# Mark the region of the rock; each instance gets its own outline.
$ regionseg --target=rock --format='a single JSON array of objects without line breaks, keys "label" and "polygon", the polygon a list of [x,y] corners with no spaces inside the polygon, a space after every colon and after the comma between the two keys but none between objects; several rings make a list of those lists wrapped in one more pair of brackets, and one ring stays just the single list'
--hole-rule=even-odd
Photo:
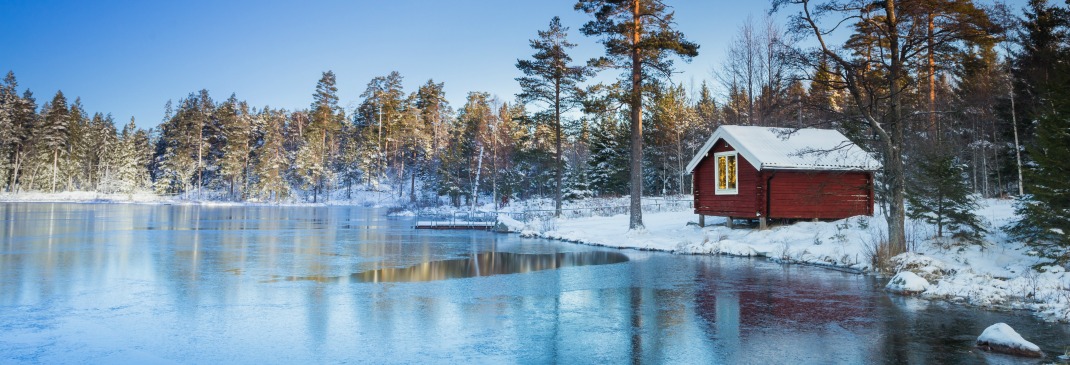
[{"label": "rock", "polygon": [[983,350],[1020,356],[1039,358],[1045,356],[1038,346],[1026,340],[1007,324],[1003,323],[997,323],[986,328],[976,341],[977,347]]},{"label": "rock", "polygon": [[925,279],[931,283],[938,281],[950,273],[945,264],[941,261],[931,257],[912,252],[908,252],[892,257],[891,261],[895,266],[895,272],[910,271]]},{"label": "rock", "polygon": [[930,285],[926,279],[922,278],[910,271],[901,271],[894,276],[885,287],[886,290],[895,293],[903,295],[914,295],[926,291]]}]

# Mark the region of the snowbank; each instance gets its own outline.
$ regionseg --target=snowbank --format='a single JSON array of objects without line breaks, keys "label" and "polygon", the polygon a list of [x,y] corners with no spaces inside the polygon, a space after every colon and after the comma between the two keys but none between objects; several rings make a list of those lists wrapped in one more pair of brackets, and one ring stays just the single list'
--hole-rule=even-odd
[{"label": "snowbank", "polygon": [[[501,220],[510,230],[526,236],[541,237],[608,247],[664,251],[685,254],[720,254],[768,258],[780,262],[810,264],[854,272],[874,272],[871,257],[877,244],[887,233],[883,217],[856,217],[830,222],[803,222],[761,230],[745,228],[727,229],[722,218],[707,217],[705,229],[697,226],[697,216],[688,211],[644,213],[644,230],[628,230],[628,216],[624,214],[607,217],[586,217],[559,219]],[[1022,309],[1034,311],[1045,320],[1070,322],[1070,274],[1061,266],[1036,267],[1044,260],[1031,255],[1022,243],[1013,241],[997,229],[986,236],[984,245],[952,245],[945,239],[932,239],[936,228],[917,222],[908,222],[907,236],[914,251],[891,258],[897,272],[907,272],[928,284],[924,290],[916,290],[922,281],[899,277],[906,289],[925,299],[942,300],[995,309]],[[1002,227],[1015,218],[1011,200],[985,200],[977,213],[993,227]]]},{"label": "snowbank", "polygon": [[1043,357],[1043,353],[1038,346],[1026,340],[1007,324],[1003,323],[997,323],[986,328],[976,341],[978,347],[984,350],[1030,357]]},{"label": "snowbank", "polygon": [[84,203],[147,203],[170,204],[190,204],[210,206],[276,205],[295,206],[320,206],[324,205],[343,206],[388,207],[398,206],[399,199],[396,192],[385,190],[380,191],[355,189],[348,192],[344,189],[338,189],[330,194],[330,198],[323,202],[324,197],[320,196],[321,201],[317,203],[311,203],[300,200],[296,197],[292,197],[280,202],[266,202],[251,198],[246,201],[229,201],[224,198],[227,194],[221,191],[204,190],[200,193],[190,193],[177,196],[159,195],[149,191],[144,191],[132,193],[104,193],[85,191],[73,191],[52,193],[42,192],[22,192],[16,193],[0,192],[0,202],[45,202],[52,203],[61,202]]},{"label": "snowbank", "polygon": [[100,202],[104,203],[113,202],[148,203],[167,201],[168,198],[148,192],[124,193],[104,193],[80,191],[74,191],[70,192],[47,193],[39,192],[23,192],[17,193],[4,192],[0,193],[0,202]]},{"label": "snowbank", "polygon": [[896,293],[908,295],[917,294],[926,291],[930,285],[927,280],[910,271],[901,271],[894,276],[888,283],[885,288],[889,291]]}]

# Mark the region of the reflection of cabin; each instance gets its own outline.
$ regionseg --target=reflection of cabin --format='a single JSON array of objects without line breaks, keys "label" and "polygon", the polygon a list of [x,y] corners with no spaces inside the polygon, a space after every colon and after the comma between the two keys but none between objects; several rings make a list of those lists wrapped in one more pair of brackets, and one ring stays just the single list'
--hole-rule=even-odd
[{"label": "reflection of cabin", "polygon": [[819,129],[795,129],[740,126],[720,126],[687,166],[687,171],[692,174],[695,213],[700,214],[700,224],[704,223],[704,215],[725,216],[730,227],[733,219],[757,219],[762,228],[766,227],[767,219],[838,219],[859,215],[873,215],[873,173],[879,166],[878,162],[838,131]]}]

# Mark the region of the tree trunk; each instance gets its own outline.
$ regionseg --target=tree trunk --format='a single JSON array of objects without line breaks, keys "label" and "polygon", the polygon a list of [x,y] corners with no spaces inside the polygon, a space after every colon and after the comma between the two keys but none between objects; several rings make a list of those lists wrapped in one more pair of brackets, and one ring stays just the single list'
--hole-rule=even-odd
[{"label": "tree trunk", "polygon": [[927,40],[928,85],[929,93],[928,97],[929,125],[929,131],[933,134],[932,137],[938,144],[940,140],[940,129],[937,122],[935,107],[936,100],[935,81],[935,58],[934,53],[935,49],[934,40],[934,33],[935,29],[934,16],[931,12],[927,16],[928,25]]},{"label": "tree trunk", "polygon": [[11,179],[9,190],[17,194],[19,192],[18,185],[18,178],[21,167],[22,157],[21,151],[17,150],[15,152],[15,158],[14,167]]},{"label": "tree trunk", "polygon": [[53,166],[52,170],[51,189],[51,193],[55,193],[57,175],[58,159],[58,149],[54,151]]},{"label": "tree trunk", "polygon": [[631,39],[631,82],[632,86],[631,105],[631,116],[630,191],[630,211],[629,228],[633,230],[643,228],[641,199],[642,189],[642,162],[643,158],[642,141],[642,122],[641,118],[642,98],[642,90],[641,55],[639,47],[641,22],[640,5],[640,0],[632,0],[632,12],[634,23]]},{"label": "tree trunk", "polygon": [[1019,139],[1018,135],[1015,105],[1015,98],[1013,90],[1013,85],[1011,85],[1010,92],[1012,127],[1013,132],[1017,174],[1018,180],[1018,190],[1019,196],[1024,195],[1024,189],[1021,158],[1021,149],[1019,143]]},{"label": "tree trunk", "polygon": [[554,127],[555,139],[555,211],[555,217],[560,217],[562,213],[562,202],[563,198],[562,187],[563,174],[562,147],[561,114],[560,106],[561,94],[560,86],[561,82],[559,77],[555,82],[555,123]]},{"label": "tree trunk", "polygon": [[899,50],[898,23],[896,16],[896,4],[894,0],[885,1],[886,17],[885,21],[888,28],[888,38],[890,54],[889,87],[890,87],[889,130],[890,137],[885,169],[890,192],[888,221],[889,235],[889,257],[897,255],[906,251],[905,228],[905,171],[902,155],[904,128],[900,112],[900,81],[903,64]]}]

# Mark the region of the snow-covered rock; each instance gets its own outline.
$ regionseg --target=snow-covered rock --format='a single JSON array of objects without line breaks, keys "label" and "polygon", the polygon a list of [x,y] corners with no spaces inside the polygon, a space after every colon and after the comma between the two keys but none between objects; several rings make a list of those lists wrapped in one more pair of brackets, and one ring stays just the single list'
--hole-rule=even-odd
[{"label": "snow-covered rock", "polygon": [[891,261],[894,265],[896,272],[908,271],[913,272],[930,282],[937,282],[946,275],[948,271],[945,264],[941,261],[932,257],[913,252],[906,252],[891,258]]},{"label": "snow-covered rock", "polygon": [[911,295],[920,293],[926,291],[930,286],[929,282],[911,271],[901,271],[894,276],[885,287],[889,291],[900,294],[907,295]]},{"label": "snow-covered rock", "polygon": [[1038,346],[1026,340],[1012,328],[1008,325],[1004,323],[997,323],[986,328],[976,341],[978,347],[986,351],[996,352],[1029,357],[1043,357],[1043,353]]}]

